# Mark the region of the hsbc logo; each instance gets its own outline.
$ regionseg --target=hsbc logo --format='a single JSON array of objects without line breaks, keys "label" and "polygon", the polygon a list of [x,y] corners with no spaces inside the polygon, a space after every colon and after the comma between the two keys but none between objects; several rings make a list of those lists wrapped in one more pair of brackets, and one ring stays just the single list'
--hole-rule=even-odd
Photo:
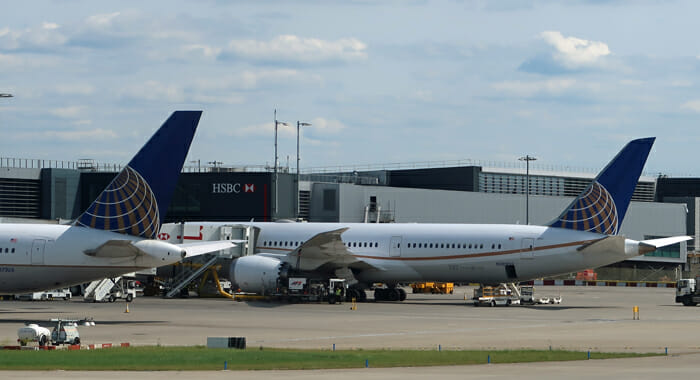
[{"label": "hsbc logo", "polygon": [[167,233],[159,233],[158,235],[158,239],[163,240],[168,240],[170,239],[170,235]]},{"label": "hsbc logo", "polygon": [[212,194],[238,194],[242,192],[249,193],[255,193],[255,185],[253,184],[228,183],[212,183]]}]

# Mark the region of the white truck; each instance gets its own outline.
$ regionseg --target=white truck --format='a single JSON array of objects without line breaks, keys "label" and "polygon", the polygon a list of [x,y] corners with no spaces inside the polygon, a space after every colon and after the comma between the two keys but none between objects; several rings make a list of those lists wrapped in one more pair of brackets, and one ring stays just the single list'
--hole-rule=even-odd
[{"label": "white truck", "polygon": [[18,300],[35,301],[39,300],[40,301],[55,300],[57,299],[70,300],[72,296],[70,289],[67,288],[63,289],[57,289],[40,292],[29,293],[25,294],[18,294],[13,297]]},{"label": "white truck", "polygon": [[700,301],[700,293],[698,290],[698,284],[700,281],[700,275],[699,277],[688,279],[681,279],[677,281],[676,286],[676,292],[675,303],[681,303],[685,306],[696,306]]}]

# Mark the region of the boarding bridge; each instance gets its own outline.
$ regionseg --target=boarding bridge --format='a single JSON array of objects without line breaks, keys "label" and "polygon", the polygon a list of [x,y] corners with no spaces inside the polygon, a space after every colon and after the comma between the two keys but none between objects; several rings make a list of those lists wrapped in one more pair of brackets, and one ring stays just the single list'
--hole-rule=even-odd
[{"label": "boarding bridge", "polygon": [[179,234],[176,236],[185,237],[194,236],[201,237],[201,241],[230,240],[245,240],[245,243],[238,243],[235,247],[223,250],[210,254],[196,256],[190,259],[187,259],[179,265],[182,270],[177,275],[166,282],[165,287],[166,291],[165,298],[172,298],[180,294],[182,290],[208,270],[222,260],[235,258],[254,254],[255,250],[255,242],[260,230],[250,226],[237,224],[216,226],[215,227],[207,226],[205,228],[195,222],[191,223],[182,223],[174,225]]},{"label": "boarding bridge", "polygon": [[104,301],[106,297],[110,294],[112,289],[121,279],[121,277],[117,277],[113,279],[108,278],[91,282],[84,292],[84,302],[100,302]]}]

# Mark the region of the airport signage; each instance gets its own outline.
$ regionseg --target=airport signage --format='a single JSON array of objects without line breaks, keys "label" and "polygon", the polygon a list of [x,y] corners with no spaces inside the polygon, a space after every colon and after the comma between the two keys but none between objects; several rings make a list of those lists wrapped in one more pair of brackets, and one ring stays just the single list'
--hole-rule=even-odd
[{"label": "airport signage", "polygon": [[212,194],[238,194],[242,192],[247,193],[255,193],[255,184],[228,183],[212,183]]}]

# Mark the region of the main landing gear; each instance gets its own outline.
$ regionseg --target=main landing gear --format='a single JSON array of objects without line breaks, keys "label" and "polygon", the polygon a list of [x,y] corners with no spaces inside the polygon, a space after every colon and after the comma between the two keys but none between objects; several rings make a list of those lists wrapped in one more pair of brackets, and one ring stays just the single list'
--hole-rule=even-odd
[{"label": "main landing gear", "polygon": [[404,301],[406,298],[406,293],[403,289],[397,288],[375,288],[374,293],[374,297],[375,301]]}]

